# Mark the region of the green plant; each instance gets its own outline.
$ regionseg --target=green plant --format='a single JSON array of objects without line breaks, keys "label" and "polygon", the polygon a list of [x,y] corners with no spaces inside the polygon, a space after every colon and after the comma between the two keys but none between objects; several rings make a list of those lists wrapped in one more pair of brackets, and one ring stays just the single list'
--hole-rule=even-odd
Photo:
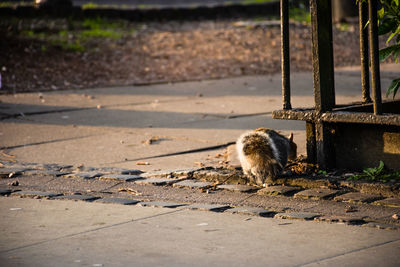
[{"label": "green plant", "polygon": [[81,35],[84,38],[102,38],[119,39],[121,36],[121,34],[110,30],[96,29],[90,29],[92,30],[87,30],[82,32]]},{"label": "green plant", "polygon": [[[398,63],[398,59],[400,55],[400,7],[399,0],[381,0],[382,8],[378,12],[379,25],[378,30],[379,35],[390,34],[387,39],[385,44],[388,44],[392,39],[395,40],[395,44],[389,46],[379,51],[379,55],[380,61],[384,61],[392,55],[393,55],[395,62]],[[393,93],[393,100],[397,92],[400,87],[400,78],[399,78],[392,81],[388,88],[386,93],[386,97]]]},{"label": "green plant", "polygon": [[298,8],[290,8],[289,12],[289,16],[291,20],[298,22],[309,24],[311,23],[311,18],[309,10],[306,9],[308,8],[302,7]]},{"label": "green plant", "polygon": [[273,1],[274,0],[244,0],[240,2],[245,5],[256,4],[260,4]]},{"label": "green plant", "polygon": [[[378,35],[385,35],[389,34],[386,43],[387,47],[380,49],[379,54],[379,58],[381,62],[387,60],[390,56],[394,56],[395,63],[398,63],[398,59],[400,55],[400,0],[380,0],[382,7],[377,13],[378,17]],[[400,87],[400,78],[393,80],[387,89],[386,93],[386,97],[389,97],[390,94],[393,94],[393,99],[395,98],[396,94]],[[366,0],[356,0],[357,3],[366,2]],[[395,44],[389,45],[389,44],[392,40]]]},{"label": "green plant", "polygon": [[385,183],[391,180],[400,180],[400,171],[394,172],[390,172],[386,170],[383,161],[380,161],[378,167],[372,168],[368,168],[364,169],[362,173],[354,175],[348,178],[347,180],[358,180],[377,181],[383,182]]},{"label": "green plant", "polygon": [[89,3],[84,4],[80,7],[84,10],[89,9],[95,9],[99,8],[99,5],[95,3],[89,2]]}]

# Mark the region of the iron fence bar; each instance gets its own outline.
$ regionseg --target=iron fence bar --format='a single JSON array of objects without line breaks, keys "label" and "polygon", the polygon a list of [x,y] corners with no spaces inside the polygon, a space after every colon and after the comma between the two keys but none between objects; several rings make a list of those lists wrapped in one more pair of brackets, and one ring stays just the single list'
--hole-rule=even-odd
[{"label": "iron fence bar", "polygon": [[[315,152],[307,151],[308,154],[313,155],[316,159],[317,164],[323,169],[331,168],[335,165],[334,148],[332,140],[332,136],[330,130],[330,125],[319,120],[322,114],[333,109],[335,106],[334,68],[333,59],[332,15],[331,0],[310,0],[311,27],[312,33],[312,54],[313,74],[314,86],[315,108],[317,119],[314,130],[315,138]],[[308,131],[312,130],[310,126]]]},{"label": "iron fence bar", "polygon": [[379,115],[382,114],[382,104],[381,93],[380,78],[379,55],[378,31],[377,24],[377,0],[368,0],[369,22],[369,39],[371,71],[371,85],[373,102],[374,112],[375,115]]},{"label": "iron fence bar", "polygon": [[289,5],[288,0],[281,0],[280,3],[281,30],[281,65],[282,87],[283,109],[286,110],[290,110],[291,108],[290,79],[290,60],[289,37]]},{"label": "iron fence bar", "polygon": [[312,31],[312,55],[315,105],[316,111],[321,113],[332,110],[335,105],[334,71],[333,54],[332,20],[331,0],[310,0],[311,25]]},{"label": "iron fence bar", "polygon": [[359,4],[359,20],[360,42],[360,48],[361,70],[361,75],[362,95],[362,99],[363,103],[371,103],[372,101],[370,97],[370,92],[369,69],[369,59],[368,54],[369,56],[368,45],[368,29],[366,26],[368,19],[368,7],[366,2],[360,1]]}]

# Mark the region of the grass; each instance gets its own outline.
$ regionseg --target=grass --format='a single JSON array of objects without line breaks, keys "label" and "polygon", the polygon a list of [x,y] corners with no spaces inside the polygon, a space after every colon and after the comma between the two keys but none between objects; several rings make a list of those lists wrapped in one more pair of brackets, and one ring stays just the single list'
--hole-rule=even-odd
[{"label": "grass", "polygon": [[44,53],[48,48],[50,46],[61,48],[62,50],[76,52],[82,52],[87,51],[89,47],[93,47],[93,41],[100,38],[102,39],[117,40],[123,37],[124,34],[132,34],[135,30],[131,28],[133,27],[127,28],[125,22],[117,20],[109,20],[99,18],[87,18],[83,20],[79,20],[69,19],[67,29],[57,31],[51,30],[41,30],[40,32],[36,32],[33,30],[21,30],[19,34],[24,37],[31,39],[36,39],[45,42],[41,49]]},{"label": "grass", "polygon": [[0,8],[7,8],[7,7],[11,8],[15,8],[19,6],[34,6],[34,3],[32,2],[27,2],[23,1],[17,2],[9,2],[5,1],[0,3]]},{"label": "grass", "polygon": [[247,5],[254,4],[260,4],[269,2],[273,2],[275,0],[243,0],[245,1],[241,1],[241,4]]},{"label": "grass", "polygon": [[289,11],[289,18],[294,21],[303,23],[307,24],[311,24],[311,18],[309,10],[308,10],[305,8],[291,8]]}]

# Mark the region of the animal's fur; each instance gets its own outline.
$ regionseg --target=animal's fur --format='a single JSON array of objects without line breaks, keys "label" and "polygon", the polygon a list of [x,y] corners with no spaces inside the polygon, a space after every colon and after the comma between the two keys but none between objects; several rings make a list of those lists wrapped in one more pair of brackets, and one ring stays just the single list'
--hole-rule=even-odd
[{"label": "animal's fur", "polygon": [[236,145],[238,156],[242,166],[243,171],[249,178],[251,182],[260,185],[270,184],[282,170],[287,163],[288,159],[296,159],[297,146],[293,141],[293,134],[291,134],[289,138],[287,138],[273,130],[264,128],[258,128],[258,129],[242,134],[237,141]]}]

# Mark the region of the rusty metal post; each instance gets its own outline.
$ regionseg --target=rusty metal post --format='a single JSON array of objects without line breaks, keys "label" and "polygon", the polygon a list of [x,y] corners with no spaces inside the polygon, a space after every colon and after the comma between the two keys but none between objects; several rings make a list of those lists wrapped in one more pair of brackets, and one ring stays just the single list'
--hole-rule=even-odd
[{"label": "rusty metal post", "polygon": [[310,0],[311,23],[312,31],[312,54],[314,82],[314,90],[316,109],[319,112],[331,111],[335,104],[334,72],[333,55],[332,25],[331,12],[331,0]]},{"label": "rusty metal post", "polygon": [[360,1],[359,4],[359,20],[360,42],[360,47],[361,75],[362,95],[362,99],[363,103],[371,103],[372,101],[370,97],[370,87],[369,74],[368,39],[368,29],[366,26],[368,19],[368,7],[366,2]]},{"label": "rusty metal post", "polygon": [[[332,20],[331,0],[310,0],[311,25],[312,31],[312,54],[313,68],[314,86],[315,108],[318,118],[323,113],[331,111],[335,105],[334,71],[333,56]],[[320,167],[324,169],[333,167],[335,163],[333,145],[331,141],[332,137],[328,125],[318,119],[315,124],[316,152],[316,160]]]},{"label": "rusty metal post", "polygon": [[282,86],[283,110],[291,110],[290,89],[290,60],[289,37],[289,5],[288,0],[281,0],[280,3],[281,30],[281,66]]},{"label": "rusty metal post", "polygon": [[382,106],[381,91],[380,78],[379,55],[378,28],[377,27],[377,0],[368,0],[369,22],[369,40],[371,68],[371,83],[373,103],[374,113],[376,115],[382,114]]},{"label": "rusty metal post", "polygon": [[307,161],[311,163],[315,163],[316,161],[316,143],[315,128],[315,124],[310,122],[306,122],[306,141],[307,157]]}]

